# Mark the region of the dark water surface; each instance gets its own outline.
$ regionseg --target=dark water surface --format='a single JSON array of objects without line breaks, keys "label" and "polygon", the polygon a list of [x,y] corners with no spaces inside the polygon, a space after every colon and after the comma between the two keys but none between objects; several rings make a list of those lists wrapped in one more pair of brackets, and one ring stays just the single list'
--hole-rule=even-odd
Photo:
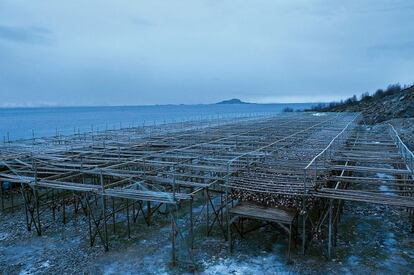
[{"label": "dark water surface", "polygon": [[0,108],[0,135],[1,141],[9,139],[12,140],[23,138],[32,138],[33,133],[35,137],[51,136],[57,134],[69,134],[79,131],[102,130],[123,127],[137,126],[157,124],[165,122],[176,122],[200,119],[216,119],[220,117],[236,117],[242,115],[252,115],[278,113],[282,111],[286,106],[296,110],[310,107],[312,103],[298,103],[296,104],[233,104],[229,105],[223,104],[199,105],[170,105],[136,106],[94,107],[57,107],[35,108]]}]

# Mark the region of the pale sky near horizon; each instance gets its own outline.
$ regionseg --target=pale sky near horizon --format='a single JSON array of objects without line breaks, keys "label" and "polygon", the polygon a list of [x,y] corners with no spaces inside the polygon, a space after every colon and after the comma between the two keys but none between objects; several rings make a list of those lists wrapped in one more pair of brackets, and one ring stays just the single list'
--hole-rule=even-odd
[{"label": "pale sky near horizon", "polygon": [[383,88],[392,83],[410,84],[414,82],[414,0],[358,0],[340,1],[318,0],[282,1],[270,0],[162,0],[140,1],[134,0],[106,1],[0,0],[0,106],[93,105],[126,105],[211,103],[230,98],[239,98],[246,101],[263,103],[278,102],[309,102],[330,101]]}]

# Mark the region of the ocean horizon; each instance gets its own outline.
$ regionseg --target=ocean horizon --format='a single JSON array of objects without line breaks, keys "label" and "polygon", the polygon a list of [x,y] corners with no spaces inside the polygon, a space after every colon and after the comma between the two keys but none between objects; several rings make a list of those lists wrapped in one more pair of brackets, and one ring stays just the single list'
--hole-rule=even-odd
[{"label": "ocean horizon", "polygon": [[125,127],[133,127],[147,125],[205,119],[230,118],[249,115],[274,114],[282,112],[284,108],[288,107],[294,110],[303,110],[317,104],[315,103],[278,103],[268,104],[251,103],[247,104],[179,104],[157,105],[103,106],[94,106],[28,107],[0,107],[0,138],[5,141],[37,137],[45,137],[60,134],[67,135],[76,132],[96,131],[108,129],[117,129]]}]

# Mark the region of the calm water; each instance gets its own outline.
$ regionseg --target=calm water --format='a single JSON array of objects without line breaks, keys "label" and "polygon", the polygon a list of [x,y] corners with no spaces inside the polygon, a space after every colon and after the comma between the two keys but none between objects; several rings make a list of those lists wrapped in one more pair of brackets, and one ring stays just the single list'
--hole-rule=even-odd
[{"label": "calm water", "polygon": [[70,134],[76,131],[84,132],[92,129],[97,130],[112,129],[122,127],[149,125],[157,124],[165,122],[174,122],[199,119],[211,119],[221,117],[234,117],[242,115],[266,113],[276,113],[280,112],[287,106],[295,109],[302,109],[310,107],[312,104],[308,103],[304,104],[299,103],[297,104],[245,104],[223,105],[211,104],[213,105],[175,105],[141,106],[101,107],[59,107],[37,108],[4,108],[0,109],[0,135],[1,141],[9,139],[12,140],[23,138],[31,138],[34,133],[34,137],[50,136],[55,135],[57,131],[61,134]]}]

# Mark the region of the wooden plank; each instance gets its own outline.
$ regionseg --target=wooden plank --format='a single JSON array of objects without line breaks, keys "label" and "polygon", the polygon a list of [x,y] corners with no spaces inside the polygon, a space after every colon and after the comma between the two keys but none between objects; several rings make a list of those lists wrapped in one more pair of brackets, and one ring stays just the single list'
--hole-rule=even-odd
[{"label": "wooden plank", "polygon": [[381,173],[397,175],[399,174],[402,175],[410,175],[411,171],[404,169],[386,168],[380,167],[376,167],[356,166],[334,165],[330,167],[331,170],[336,171],[343,171],[341,170],[356,172],[368,172]]},{"label": "wooden plank", "polygon": [[277,222],[285,224],[291,224],[297,215],[297,211],[293,209],[282,208],[278,207],[268,207],[251,203],[243,202],[237,205],[231,209],[230,208],[230,213],[236,215],[261,220]]},{"label": "wooden plank", "polygon": [[106,189],[103,195],[121,198],[131,199],[145,201],[161,202],[166,203],[174,204],[180,200],[189,200],[192,198],[190,195],[183,193],[176,193],[174,194],[170,192],[160,192],[145,190],[121,189]]}]

